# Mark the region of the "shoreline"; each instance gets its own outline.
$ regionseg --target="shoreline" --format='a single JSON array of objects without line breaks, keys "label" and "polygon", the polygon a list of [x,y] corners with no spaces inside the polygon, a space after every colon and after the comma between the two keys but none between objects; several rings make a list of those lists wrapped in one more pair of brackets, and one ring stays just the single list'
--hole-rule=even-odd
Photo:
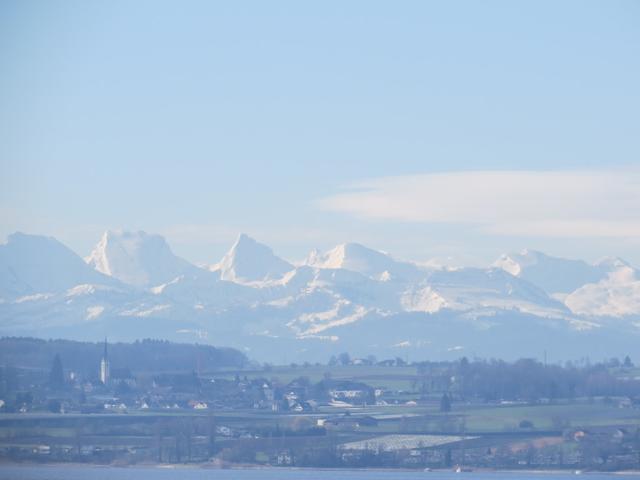
[{"label": "shoreline", "polygon": [[[238,464],[222,466],[208,463],[178,464],[169,463],[165,464],[156,463],[125,465],[116,464],[112,465],[72,462],[8,462],[0,461],[0,469],[6,466],[13,467],[50,468],[54,469],[67,468],[123,469],[134,469],[189,470],[256,470],[289,471],[347,472],[351,471],[368,472],[399,472],[434,473],[457,473],[451,468],[434,468],[427,471],[423,469],[368,467],[360,468],[300,467],[281,467],[269,465],[246,465]],[[577,468],[557,469],[497,469],[478,467],[480,468],[471,468],[470,472],[460,473],[512,474],[543,475],[575,475],[578,470],[584,475],[603,475],[640,476],[640,469],[636,470],[604,471],[575,469]]]}]

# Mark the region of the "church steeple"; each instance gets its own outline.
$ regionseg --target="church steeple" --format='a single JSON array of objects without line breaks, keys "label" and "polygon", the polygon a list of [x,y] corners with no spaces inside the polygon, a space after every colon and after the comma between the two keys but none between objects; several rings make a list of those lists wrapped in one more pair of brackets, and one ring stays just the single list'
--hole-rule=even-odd
[{"label": "church steeple", "polygon": [[108,384],[110,375],[110,368],[108,356],[107,345],[107,339],[105,336],[103,355],[100,364],[100,379],[103,384],[106,385]]}]

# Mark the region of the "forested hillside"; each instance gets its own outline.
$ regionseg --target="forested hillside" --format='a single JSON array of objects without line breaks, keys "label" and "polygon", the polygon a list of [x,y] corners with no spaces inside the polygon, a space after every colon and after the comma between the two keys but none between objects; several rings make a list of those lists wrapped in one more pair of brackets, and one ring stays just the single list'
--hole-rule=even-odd
[{"label": "forested hillside", "polygon": [[[118,343],[108,344],[108,354],[112,369],[127,368],[137,371],[190,371],[214,369],[221,367],[242,367],[247,361],[246,356],[237,350],[230,348],[220,348],[207,345],[172,343],[172,342],[147,339],[130,343]],[[84,374],[96,372],[104,349],[104,343],[83,342],[64,340],[45,340],[33,338],[24,338],[6,337],[0,339],[0,365],[50,370],[55,355],[59,355],[65,368]]]}]

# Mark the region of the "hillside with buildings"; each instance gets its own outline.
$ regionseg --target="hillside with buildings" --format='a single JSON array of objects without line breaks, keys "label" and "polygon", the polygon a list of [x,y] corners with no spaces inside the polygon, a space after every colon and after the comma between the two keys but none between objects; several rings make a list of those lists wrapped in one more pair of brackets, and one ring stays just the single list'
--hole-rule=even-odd
[{"label": "hillside with buildings", "polygon": [[5,338],[0,341],[0,461],[71,462],[122,465],[145,463],[187,463],[209,466],[251,466],[451,468],[458,464],[470,468],[623,470],[640,467],[640,372],[630,357],[609,359],[606,363],[547,364],[525,359],[514,362],[471,360],[406,362],[400,358],[357,358],[344,353],[322,364],[260,365],[234,351],[202,346],[146,341],[129,344],[91,343]]}]

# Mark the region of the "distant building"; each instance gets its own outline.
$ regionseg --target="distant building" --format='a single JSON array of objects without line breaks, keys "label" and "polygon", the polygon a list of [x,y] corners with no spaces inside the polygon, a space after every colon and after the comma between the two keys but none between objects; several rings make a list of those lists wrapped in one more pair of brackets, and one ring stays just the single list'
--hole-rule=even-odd
[{"label": "distant building", "polygon": [[108,384],[110,377],[110,365],[108,357],[107,344],[107,340],[105,337],[103,355],[100,364],[100,379],[103,384],[106,385]]},{"label": "distant building", "polygon": [[344,430],[348,431],[352,430],[356,430],[362,427],[374,427],[378,425],[378,422],[376,418],[369,416],[343,415],[341,416],[335,416],[317,419],[317,426],[335,430]]},{"label": "distant building", "polygon": [[136,387],[136,379],[132,373],[129,368],[115,368],[113,369],[109,369],[109,379],[112,384],[119,385],[126,385],[132,388]]},{"label": "distant building", "polygon": [[280,465],[290,466],[294,464],[293,456],[292,452],[288,450],[284,450],[277,454],[275,464]]},{"label": "distant building", "polygon": [[208,404],[206,402],[200,401],[192,400],[188,402],[189,407],[196,410],[201,410],[206,409],[208,408]]}]

